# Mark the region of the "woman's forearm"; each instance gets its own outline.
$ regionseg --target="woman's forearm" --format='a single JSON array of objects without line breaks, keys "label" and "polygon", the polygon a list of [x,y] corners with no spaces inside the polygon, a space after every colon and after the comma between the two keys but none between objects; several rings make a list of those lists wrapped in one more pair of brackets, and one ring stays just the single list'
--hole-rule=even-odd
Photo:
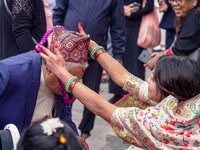
[{"label": "woman's forearm", "polygon": [[110,122],[110,119],[114,111],[117,107],[104,100],[104,99],[95,92],[94,91],[90,89],[86,86],[81,83],[77,83],[73,89],[72,94],[86,107],[92,112],[97,115],[101,117],[107,121]]},{"label": "woman's forearm", "polygon": [[97,60],[102,67],[107,73],[112,80],[118,85],[123,88],[124,82],[129,73],[123,66],[108,54],[106,53],[104,53],[100,55],[97,58]]},{"label": "woman's forearm", "polygon": [[[71,86],[70,90],[73,95],[86,107],[95,114],[98,115],[107,121],[110,121],[112,114],[116,108],[117,107],[109,103],[102,98],[96,93],[90,89],[86,86],[79,82],[78,83],[76,79],[74,81],[73,87]],[[47,64],[47,65],[52,72],[61,80],[63,84],[67,86],[68,90],[69,88],[69,87],[73,81],[72,79],[73,75],[69,73],[66,69],[66,65],[65,61],[58,48],[55,47],[56,55],[52,54],[48,49],[43,46],[40,46],[40,48],[42,48],[46,54],[42,53],[40,53],[41,57],[46,60]],[[104,56],[109,59],[112,65],[113,61],[113,60],[108,57],[108,55]],[[106,63],[102,65],[107,65],[107,63]],[[106,67],[105,67],[106,69],[108,68]],[[69,82],[72,81],[71,83]]]},{"label": "woman's forearm", "polygon": [[[116,108],[117,107],[113,105],[104,100],[104,99],[95,92],[93,91],[89,88],[80,82],[78,82],[74,87],[72,91],[72,94],[86,107],[92,112],[97,115],[110,122],[110,119],[112,114]],[[57,72],[57,77],[62,81],[65,86],[69,80],[72,76],[66,69],[60,69],[58,73]]]},{"label": "woman's forearm", "polygon": [[[97,58],[98,63],[100,64],[102,68],[106,71],[109,76],[115,83],[121,87],[123,87],[124,83],[125,80],[129,73],[123,66],[108,54],[106,53],[102,53],[104,54],[100,54]],[[91,40],[90,43],[89,48],[89,52],[90,52],[98,46],[100,46],[97,43]]]}]

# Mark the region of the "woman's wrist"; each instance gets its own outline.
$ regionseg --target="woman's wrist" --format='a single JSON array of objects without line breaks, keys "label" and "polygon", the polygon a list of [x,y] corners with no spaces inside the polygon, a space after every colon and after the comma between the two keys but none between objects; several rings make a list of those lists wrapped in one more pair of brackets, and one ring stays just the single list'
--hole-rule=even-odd
[{"label": "woman's wrist", "polygon": [[164,51],[160,53],[160,57],[166,55],[167,55],[166,51]]},{"label": "woman's wrist", "polygon": [[90,44],[88,49],[90,53],[94,48],[95,48],[100,45],[97,44],[97,43],[91,40],[90,39]]},{"label": "woman's wrist", "polygon": [[90,54],[91,58],[97,60],[97,57],[102,54],[105,53],[106,53],[106,52],[102,46],[98,46],[96,47],[92,50]]},{"label": "woman's wrist", "polygon": [[65,69],[61,69],[56,75],[63,83],[65,86],[69,80],[69,79],[73,77],[73,75],[72,75]]},{"label": "woman's wrist", "polygon": [[78,78],[76,76],[72,76],[68,81],[66,84],[65,89],[67,92],[72,93],[72,91],[76,83],[80,82]]}]

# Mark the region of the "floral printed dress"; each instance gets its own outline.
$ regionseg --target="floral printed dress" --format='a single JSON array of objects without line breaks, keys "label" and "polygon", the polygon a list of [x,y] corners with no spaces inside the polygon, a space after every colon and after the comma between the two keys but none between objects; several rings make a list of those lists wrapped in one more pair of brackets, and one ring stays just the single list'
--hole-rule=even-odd
[{"label": "floral printed dress", "polygon": [[133,101],[137,102],[140,106],[136,107],[117,108],[113,113],[110,122],[113,129],[116,134],[121,138],[134,145],[139,146],[145,149],[158,150],[156,149],[169,150],[177,150],[182,149],[195,150],[200,149],[200,94],[193,98],[184,102],[178,103],[177,99],[171,95],[167,97],[160,103],[152,107],[147,107],[144,102],[148,101],[147,95],[148,93],[148,83],[130,74],[129,74],[125,82],[123,89],[134,95]]}]

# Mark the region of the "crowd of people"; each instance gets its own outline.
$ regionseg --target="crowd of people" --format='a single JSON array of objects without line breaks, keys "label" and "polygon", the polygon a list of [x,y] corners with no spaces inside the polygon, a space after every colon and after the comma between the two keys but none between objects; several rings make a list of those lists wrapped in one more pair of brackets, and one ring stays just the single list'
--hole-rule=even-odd
[{"label": "crowd of people", "polygon": [[[93,0],[82,1],[74,0],[58,0],[54,1],[32,0],[23,1],[13,0],[2,0],[0,7],[0,122],[0,130],[5,130],[5,126],[11,123],[15,125],[21,136],[17,145],[12,145],[19,150],[37,149],[77,150],[81,149],[90,150],[85,140],[91,135],[96,115],[109,122],[114,132],[122,139],[136,146],[146,149],[200,149],[200,143],[200,70],[200,55],[198,55],[200,43],[200,0],[159,0],[159,12],[165,12],[159,27],[166,29],[166,51],[151,53],[152,58],[148,63],[144,64],[137,58],[144,48],[137,45],[137,40],[142,18],[141,17],[153,11],[154,5],[154,0],[148,0],[144,8],[141,0],[103,0],[99,1]],[[98,95],[103,69],[109,76],[109,92],[114,94],[113,98],[108,102]],[[83,118],[79,126],[80,136],[75,124],[72,119],[72,105],[75,99],[79,100],[84,106]],[[137,106],[120,108],[112,104],[124,97],[127,93],[135,96],[135,100],[147,104],[144,108]],[[107,54],[108,29],[111,36],[112,54]],[[145,81],[145,66],[152,71],[152,76]],[[134,6],[135,2],[141,5]],[[197,57],[193,58],[194,52]]]}]

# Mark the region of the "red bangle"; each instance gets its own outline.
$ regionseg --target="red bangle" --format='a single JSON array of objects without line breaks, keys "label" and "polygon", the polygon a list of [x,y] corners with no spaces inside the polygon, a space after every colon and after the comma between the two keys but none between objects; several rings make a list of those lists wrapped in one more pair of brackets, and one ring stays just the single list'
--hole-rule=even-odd
[{"label": "red bangle", "polygon": [[94,59],[97,60],[97,57],[102,54],[107,52],[102,48],[100,49],[98,49],[94,54]]},{"label": "red bangle", "polygon": [[76,83],[80,82],[78,78],[74,79],[70,84],[68,90],[71,94],[72,92],[72,91]]},{"label": "red bangle", "polygon": [[166,54],[171,56],[174,55],[174,54],[171,49],[172,48],[169,48],[166,53]]}]

